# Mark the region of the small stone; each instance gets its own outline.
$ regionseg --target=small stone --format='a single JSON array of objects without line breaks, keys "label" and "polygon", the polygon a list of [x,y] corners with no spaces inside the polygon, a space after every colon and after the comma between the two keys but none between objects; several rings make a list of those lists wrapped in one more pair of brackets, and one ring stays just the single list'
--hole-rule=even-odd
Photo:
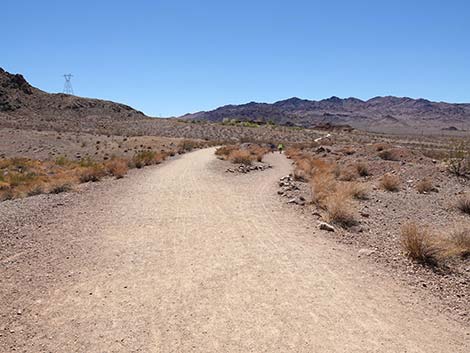
[{"label": "small stone", "polygon": [[331,225],[325,222],[320,222],[319,227],[319,229],[331,232],[334,232],[335,230],[335,228]]},{"label": "small stone", "polygon": [[376,251],[372,249],[367,249],[363,248],[358,251],[359,256],[369,256],[375,253]]}]

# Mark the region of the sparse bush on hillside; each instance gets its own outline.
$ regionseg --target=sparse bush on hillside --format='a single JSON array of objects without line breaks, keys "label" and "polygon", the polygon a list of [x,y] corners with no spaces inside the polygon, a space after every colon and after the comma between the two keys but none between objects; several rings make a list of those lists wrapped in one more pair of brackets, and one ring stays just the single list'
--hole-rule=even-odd
[{"label": "sparse bush on hillside", "polygon": [[462,144],[451,151],[448,158],[447,163],[447,168],[450,173],[456,176],[461,177],[470,177],[470,152]]},{"label": "sparse bush on hillside", "polygon": [[432,238],[427,229],[418,226],[414,223],[408,223],[403,226],[401,230],[401,242],[406,256],[419,263],[427,265],[436,266],[438,265],[439,250],[436,240]]},{"label": "sparse bush on hillside", "polygon": [[364,177],[368,176],[370,175],[368,167],[364,162],[358,162],[356,165],[356,169],[359,176]]},{"label": "sparse bush on hillside", "polygon": [[381,159],[389,161],[396,161],[400,160],[400,158],[398,154],[393,150],[382,150],[378,155]]},{"label": "sparse bush on hillside", "polygon": [[126,160],[122,159],[113,159],[105,163],[105,167],[107,171],[107,173],[113,176],[114,176],[118,179],[122,178],[127,174],[128,170],[128,163]]},{"label": "sparse bush on hillside", "polygon": [[470,215],[470,196],[467,194],[466,194],[462,196],[457,200],[457,208],[462,212]]},{"label": "sparse bush on hillside", "polygon": [[157,153],[153,151],[149,150],[144,150],[137,152],[134,156],[132,160],[133,164],[136,168],[143,168],[141,167],[152,165],[156,163],[156,161]]},{"label": "sparse bush on hillside", "polygon": [[355,169],[350,166],[349,167],[343,168],[338,169],[339,173],[339,175],[338,179],[342,181],[352,181],[356,179],[357,177],[357,173],[356,169]]},{"label": "sparse bush on hillside", "polygon": [[106,172],[103,166],[97,164],[97,165],[89,167],[79,169],[78,172],[80,182],[84,183],[89,182],[96,182],[100,180],[105,176],[106,176]]},{"label": "sparse bush on hillside", "polygon": [[365,184],[361,183],[353,182],[348,182],[350,183],[345,183],[340,186],[340,189],[342,189],[344,193],[348,195],[352,198],[359,200],[367,200],[369,196],[369,189]]},{"label": "sparse bush on hillside", "polygon": [[186,139],[179,142],[178,147],[178,153],[183,153],[192,151],[193,149],[198,148],[198,144],[197,142],[193,140]]},{"label": "sparse bush on hillside", "polygon": [[336,224],[345,228],[353,226],[357,224],[357,216],[354,207],[347,194],[342,192],[337,191],[331,195],[326,198],[325,205],[327,212],[328,221],[332,223]]},{"label": "sparse bush on hillside", "polygon": [[452,256],[457,256],[466,257],[470,256],[470,228],[462,228],[454,231],[451,235],[449,240],[448,253]]},{"label": "sparse bush on hillside", "polygon": [[381,182],[381,186],[384,190],[394,192],[398,192],[400,189],[401,181],[399,177],[391,174],[385,174],[381,179],[380,184]]},{"label": "sparse bush on hillside", "polygon": [[432,180],[428,178],[423,178],[423,179],[419,181],[416,185],[416,188],[419,193],[428,193],[434,190],[434,186]]}]

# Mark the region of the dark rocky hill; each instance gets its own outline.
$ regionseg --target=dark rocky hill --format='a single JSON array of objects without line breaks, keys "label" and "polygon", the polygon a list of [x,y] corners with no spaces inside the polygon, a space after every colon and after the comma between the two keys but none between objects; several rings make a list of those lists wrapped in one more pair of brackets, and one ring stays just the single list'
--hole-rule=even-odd
[{"label": "dark rocky hill", "polygon": [[292,98],[271,104],[251,102],[247,104],[222,106],[216,110],[185,115],[181,118],[214,121],[221,121],[233,119],[260,122],[267,122],[271,121],[279,124],[296,125],[310,127],[327,124],[338,125],[349,125],[356,128],[377,131],[415,132],[419,130],[428,131],[464,129],[470,129],[470,104],[454,104],[442,102],[433,102],[428,100],[388,96],[386,97],[376,97],[366,101],[355,98],[342,99],[337,97],[316,101]]},{"label": "dark rocky hill", "polygon": [[49,125],[54,126],[62,125],[65,130],[78,130],[92,126],[102,126],[104,130],[109,125],[115,122],[128,122],[139,121],[146,118],[144,114],[126,105],[103,100],[86,98],[63,94],[53,94],[45,92],[32,86],[19,74],[11,74],[0,68],[0,122],[5,126],[27,128],[45,128]]}]

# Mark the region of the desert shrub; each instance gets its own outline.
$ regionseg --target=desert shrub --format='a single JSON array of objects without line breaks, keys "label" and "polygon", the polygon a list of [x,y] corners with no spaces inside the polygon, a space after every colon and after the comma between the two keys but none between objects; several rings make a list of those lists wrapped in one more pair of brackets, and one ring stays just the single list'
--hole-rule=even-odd
[{"label": "desert shrub", "polygon": [[356,151],[352,146],[346,146],[348,147],[344,147],[339,150],[339,152],[340,152],[346,155],[352,155],[357,152]]},{"label": "desert shrub", "polygon": [[336,192],[337,186],[337,182],[334,176],[331,172],[325,171],[320,172],[316,172],[310,181],[311,190],[312,194],[312,201],[319,206],[325,206],[325,202],[329,196]]},{"label": "desert shrub", "polygon": [[232,163],[238,164],[251,165],[253,161],[253,158],[250,152],[246,150],[235,150],[230,153],[230,154],[228,158]]},{"label": "desert shrub", "polygon": [[57,194],[70,191],[73,189],[73,185],[74,183],[71,179],[65,178],[66,179],[57,178],[50,183],[48,187],[48,192],[52,194]]},{"label": "desert shrub", "polygon": [[59,166],[65,166],[70,164],[71,163],[70,160],[68,160],[66,156],[60,156],[56,158],[55,163],[56,164]]},{"label": "desert shrub", "polygon": [[470,215],[470,196],[467,194],[466,194],[462,196],[457,200],[457,208],[462,212]]},{"label": "desert shrub", "polygon": [[346,228],[353,226],[357,224],[357,218],[354,206],[346,194],[341,192],[337,192],[327,197],[325,203],[325,207],[327,211],[327,217],[329,222],[333,223]]},{"label": "desert shrub", "polygon": [[384,150],[384,149],[388,147],[388,145],[383,143],[378,143],[373,146],[376,150],[377,151],[379,152]]},{"label": "desert shrub", "polygon": [[137,168],[140,168],[154,164],[156,155],[156,152],[149,150],[141,150],[134,154],[132,161],[133,165]]},{"label": "desert shrub", "polygon": [[458,229],[453,232],[449,240],[448,246],[448,250],[451,255],[455,256],[455,255],[459,256],[466,257],[470,256],[470,228],[464,228],[462,229]]},{"label": "desert shrub", "polygon": [[254,146],[250,146],[248,150],[249,150],[250,154],[253,156],[256,161],[261,162],[262,162],[264,155],[268,153],[269,151],[269,149],[265,147],[263,147],[259,145],[252,145]]},{"label": "desert shrub", "polygon": [[194,149],[198,147],[198,143],[196,141],[188,139],[184,139],[178,143],[178,152],[181,153],[192,151]]},{"label": "desert shrub", "polygon": [[449,152],[449,156],[447,160],[447,168],[450,173],[460,177],[470,177],[470,152],[463,146],[458,146]]},{"label": "desert shrub", "polygon": [[79,166],[82,167],[92,167],[96,165],[98,163],[92,159],[92,158],[88,156],[81,159],[80,158]]},{"label": "desert shrub", "polygon": [[112,160],[106,163],[105,162],[105,166],[107,173],[117,178],[122,178],[127,174],[128,170],[128,163],[126,160],[120,159],[112,159]]},{"label": "desert shrub", "polygon": [[346,181],[351,181],[356,179],[357,178],[357,174],[356,169],[355,169],[351,167],[348,167],[344,168],[338,168],[338,176],[339,180]]},{"label": "desert shrub", "polygon": [[401,181],[399,177],[391,174],[385,174],[381,179],[380,183],[382,188],[387,191],[396,192],[400,190]]},{"label": "desert shrub", "polygon": [[397,153],[393,150],[382,150],[378,155],[381,159],[389,161],[397,161],[400,159]]},{"label": "desert shrub", "polygon": [[307,157],[302,156],[302,157],[299,156],[296,161],[295,165],[294,174],[294,179],[300,181],[304,181],[309,180],[312,174],[313,167],[312,163],[312,159]]},{"label": "desert shrub", "polygon": [[419,227],[414,223],[408,223],[403,226],[401,230],[401,243],[406,256],[419,263],[427,265],[436,266],[438,262],[439,249],[435,240],[431,236],[426,228]]},{"label": "desert shrub", "polygon": [[365,177],[370,175],[368,167],[364,162],[358,162],[356,165],[356,170],[360,177]]},{"label": "desert shrub", "polygon": [[352,198],[359,200],[367,200],[369,195],[369,189],[366,184],[354,182],[349,182],[351,183],[345,183],[341,185],[339,187],[342,191],[345,194]]},{"label": "desert shrub", "polygon": [[83,183],[88,182],[96,182],[100,180],[106,175],[106,171],[102,165],[96,165],[91,167],[81,168],[78,171],[78,175],[79,181]]},{"label": "desert shrub", "polygon": [[231,152],[237,149],[238,147],[234,145],[226,145],[216,149],[215,154],[217,156],[222,159],[227,159]]},{"label": "desert shrub", "polygon": [[432,180],[428,178],[423,178],[423,179],[419,181],[416,185],[416,190],[420,193],[426,193],[430,192],[434,190],[434,186]]}]

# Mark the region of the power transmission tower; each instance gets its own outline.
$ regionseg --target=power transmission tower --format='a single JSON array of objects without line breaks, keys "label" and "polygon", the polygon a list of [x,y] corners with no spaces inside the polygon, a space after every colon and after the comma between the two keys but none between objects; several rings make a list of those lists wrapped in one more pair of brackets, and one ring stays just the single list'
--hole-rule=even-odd
[{"label": "power transmission tower", "polygon": [[65,81],[64,86],[63,93],[71,95],[74,95],[73,88],[72,89],[71,78],[74,76],[71,74],[64,74]]}]

